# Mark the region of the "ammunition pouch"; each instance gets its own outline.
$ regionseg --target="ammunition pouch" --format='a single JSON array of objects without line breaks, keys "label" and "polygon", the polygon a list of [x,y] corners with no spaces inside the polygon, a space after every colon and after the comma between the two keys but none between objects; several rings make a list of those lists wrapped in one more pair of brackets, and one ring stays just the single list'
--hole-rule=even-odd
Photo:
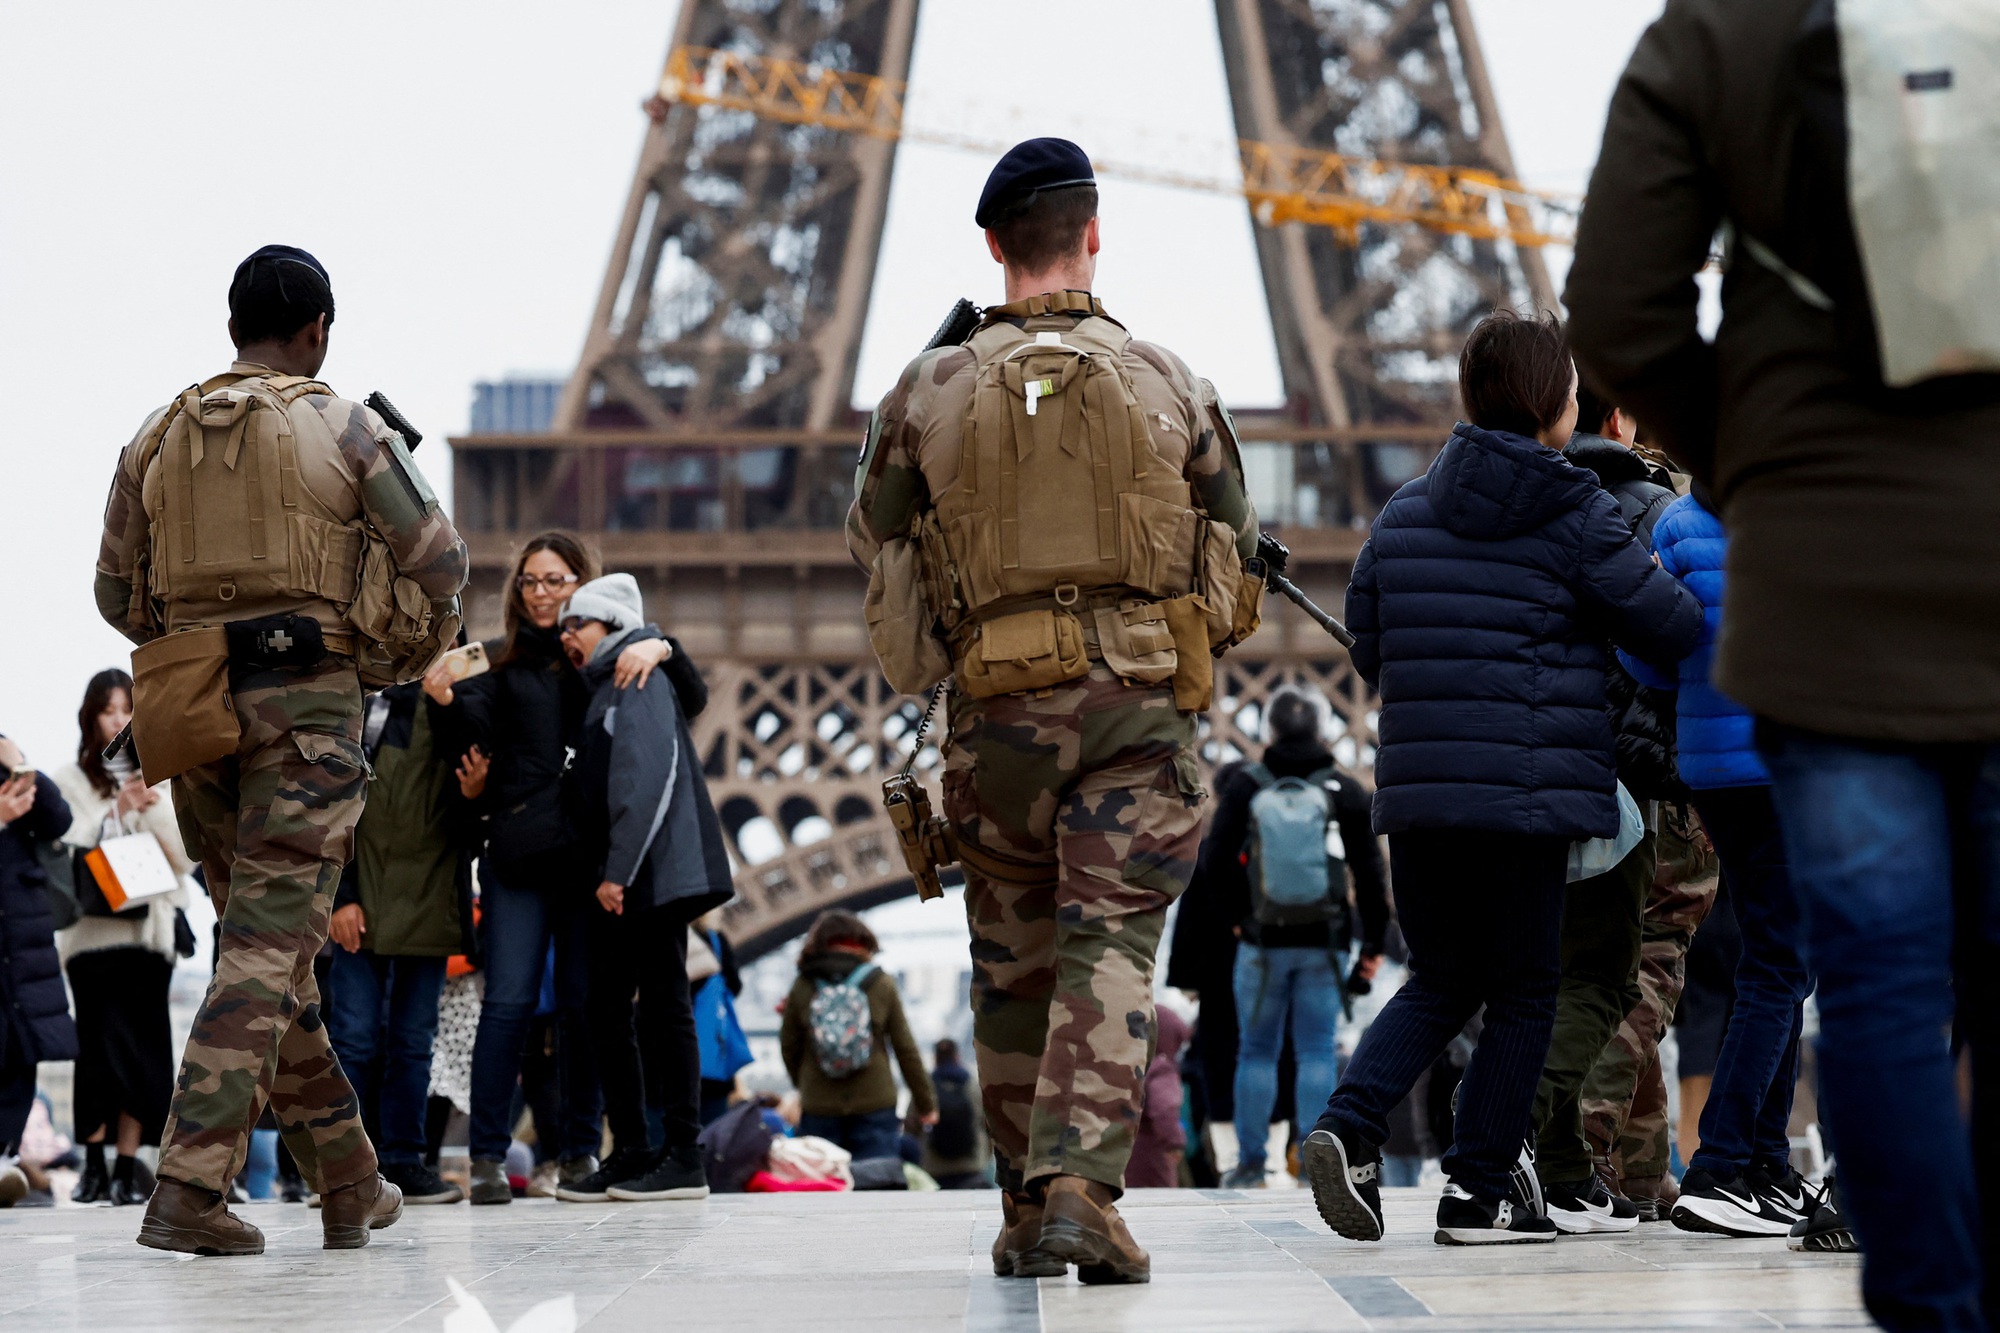
[{"label": "ammunition pouch", "polygon": [[133,738],[146,782],[153,785],[235,754],[241,739],[241,726],[234,709],[229,680],[230,648],[226,628],[218,626],[185,630],[162,636],[139,647],[132,652]]},{"label": "ammunition pouch", "polygon": [[1177,646],[1168,622],[1165,604],[1147,599],[1127,598],[1113,605],[1096,607],[1092,613],[1099,653],[1107,666],[1121,678],[1137,684],[1152,685],[1171,678],[1176,672]]},{"label": "ammunition pouch", "polygon": [[987,698],[999,695],[1044,690],[1088,675],[1089,665],[1082,624],[1070,610],[1061,606],[1021,611],[987,620],[971,628],[959,659],[959,685],[971,698]]},{"label": "ammunition pouch", "polygon": [[1191,595],[1160,604],[1174,642],[1176,656],[1172,679],[1177,711],[1202,712],[1211,707],[1213,692],[1213,660],[1208,634],[1208,609],[1202,597]]}]

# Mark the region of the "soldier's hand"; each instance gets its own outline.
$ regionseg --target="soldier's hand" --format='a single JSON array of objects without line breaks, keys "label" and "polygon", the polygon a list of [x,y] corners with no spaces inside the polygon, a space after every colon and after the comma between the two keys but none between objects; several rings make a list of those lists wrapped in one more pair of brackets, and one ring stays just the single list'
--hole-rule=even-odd
[{"label": "soldier's hand", "polygon": [[601,883],[596,892],[597,900],[606,912],[616,915],[622,915],[622,907],[625,888],[608,880]]},{"label": "soldier's hand", "polygon": [[351,903],[336,909],[330,918],[329,935],[332,941],[350,953],[356,953],[362,946],[362,938],[366,931],[364,911],[358,903]]},{"label": "soldier's hand", "polygon": [[654,669],[670,657],[672,653],[671,644],[664,639],[642,641],[629,645],[620,652],[614,667],[614,686],[621,689],[634,684],[642,690]]},{"label": "soldier's hand", "polygon": [[453,678],[447,664],[441,660],[432,665],[424,674],[422,688],[425,695],[441,706],[450,706],[454,701]]},{"label": "soldier's hand", "polygon": [[456,775],[462,796],[468,800],[476,800],[482,795],[490,768],[490,760],[476,744],[468,749],[456,769]]}]

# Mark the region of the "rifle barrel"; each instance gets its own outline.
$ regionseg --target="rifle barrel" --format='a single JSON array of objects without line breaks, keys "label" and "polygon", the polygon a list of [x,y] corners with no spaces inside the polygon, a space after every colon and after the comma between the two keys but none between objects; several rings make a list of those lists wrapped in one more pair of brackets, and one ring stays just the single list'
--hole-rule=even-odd
[{"label": "rifle barrel", "polygon": [[1352,648],[1356,641],[1355,636],[1338,620],[1317,606],[1289,579],[1277,573],[1271,573],[1266,576],[1268,586],[1290,600],[1344,647]]}]

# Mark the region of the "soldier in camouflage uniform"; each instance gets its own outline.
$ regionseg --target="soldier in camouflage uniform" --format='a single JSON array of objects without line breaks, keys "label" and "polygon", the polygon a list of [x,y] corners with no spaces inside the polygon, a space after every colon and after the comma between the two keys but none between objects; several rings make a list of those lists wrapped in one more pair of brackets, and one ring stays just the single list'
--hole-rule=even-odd
[{"label": "soldier in camouflage uniform", "polygon": [[1672,1021],[1685,978],[1685,957],[1692,938],[1714,904],[1719,884],[1717,861],[1705,834],[1689,806],[1662,804],[1655,879],[1644,908],[1639,985],[1641,999],[1626,1016],[1584,1083],[1582,1105],[1585,1136],[1612,1189],[1637,1203],[1643,1220],[1663,1221],[1676,1196],[1669,1171],[1670,1129],[1659,1043]]},{"label": "soldier in camouflage uniform", "polygon": [[[240,356],[232,367],[151,416],[121,456],[107,506],[95,591],[104,618],[138,644],[227,621],[293,613],[322,624],[328,652],[315,662],[273,662],[230,659],[228,683],[241,738],[233,754],[176,775],[172,789],[184,840],[202,864],[221,925],[215,972],[186,1047],[141,1244],[196,1253],[260,1253],[262,1234],[227,1212],[222,1195],[245,1162],[249,1134],[268,1100],[307,1182],[321,1195],[326,1247],[353,1248],[400,1213],[400,1194],[380,1178],[354,1093],[329,1046],[311,962],[326,939],[332,901],[362,805],[366,768],[361,746],[362,690],[343,602],[369,597],[367,578],[331,556],[312,573],[313,550],[361,553],[364,533],[385,544],[398,576],[440,605],[466,582],[466,549],[410,461],[401,439],[376,413],[312,380],[324,358],[333,302],[324,270],[305,252],[274,245],[244,261],[230,287],[231,332]],[[203,587],[200,573],[245,522],[243,511],[173,510],[175,481],[192,497],[204,461],[213,486],[244,469],[258,553],[294,586],[263,598]],[[285,418],[203,431],[175,418],[211,408]],[[282,509],[266,521],[256,510],[259,480],[283,472]]]},{"label": "soldier in camouflage uniform", "polygon": [[[943,803],[965,868],[977,1069],[1006,1212],[993,1260],[999,1276],[1060,1275],[1074,1262],[1085,1281],[1146,1281],[1150,1265],[1114,1210],[1139,1119],[1142,1082],[1154,1045],[1153,964],[1168,906],[1186,887],[1197,853],[1202,794],[1195,759],[1197,714],[1161,675],[1134,664],[1103,599],[1081,578],[1053,603],[1078,609],[1090,658],[1088,671],[1044,687],[976,695],[977,637],[995,622],[961,621],[951,641],[958,683],[950,707]],[[1088,291],[1097,252],[1096,194],[1086,156],[1063,140],[1020,144],[995,167],[976,217],[1006,273],[1008,304],[990,308],[967,345],[933,350],[913,361],[873,415],[847,531],[851,552],[879,574],[884,546],[939,514],[948,524],[973,468],[993,465],[971,439],[990,430],[979,397],[1015,354],[1110,335],[1123,381],[1143,418],[1151,454],[1198,513],[1216,524],[1229,566],[1239,574],[1257,536],[1232,425],[1210,386],[1164,348],[1124,338]],[[1030,369],[1027,411],[1012,418],[1021,479],[1010,483],[1015,457],[1000,457],[995,470],[1024,497],[1036,482],[1029,469],[1060,466],[1033,431],[1033,385],[1057,385]],[[945,540],[929,549],[952,551],[953,607],[977,600],[977,557]],[[1022,499],[1018,524],[1030,542],[1051,543],[1062,526]],[[1046,595],[998,598],[1000,610],[1050,605]],[[1070,388],[1071,407],[1040,405],[1040,419],[1099,400]],[[1115,603],[1130,618],[1153,614],[1144,598]],[[1073,414],[1059,439],[1067,453],[1078,447]],[[1119,540],[1138,541],[1143,530],[1128,520]],[[1004,531],[990,549],[1009,560]],[[1194,649],[1206,674],[1210,644]],[[1023,544],[1020,566],[1036,558]]]}]

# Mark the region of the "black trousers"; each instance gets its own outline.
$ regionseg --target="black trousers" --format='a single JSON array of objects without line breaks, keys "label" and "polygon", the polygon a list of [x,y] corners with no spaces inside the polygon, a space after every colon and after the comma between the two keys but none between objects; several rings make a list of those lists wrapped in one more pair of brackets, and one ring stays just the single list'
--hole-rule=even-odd
[{"label": "black trousers", "polygon": [[37,1083],[37,1064],[30,1056],[19,1036],[11,1027],[0,1028],[0,1156],[10,1155],[17,1151],[36,1097]]},{"label": "black trousers", "polygon": [[102,1129],[115,1140],[120,1113],[129,1114],[140,1123],[142,1143],[157,1143],[162,1135],[173,1091],[176,1058],[170,1029],[169,990],[173,969],[171,961],[144,947],[130,946],[75,954],[66,967],[73,999],[79,1047],[74,1076],[73,1113],[79,1139]]},{"label": "black trousers", "polygon": [[[618,1148],[675,1149],[693,1145],[700,1132],[700,1057],[686,968],[688,919],[671,909],[630,907],[615,916],[592,904],[588,918],[589,985],[586,1011],[595,1047],[607,1119]],[[652,1128],[657,1118],[662,1138],[656,1141]]]},{"label": "black trousers", "polygon": [[1508,1197],[1511,1171],[1529,1129],[1533,1099],[1549,1047],[1560,975],[1560,940],[1569,841],[1562,838],[1446,830],[1421,830],[1390,835],[1392,883],[1398,919],[1410,950],[1411,977],[1369,1026],[1330,1101],[1327,1116],[1379,1146],[1390,1138],[1389,1115],[1483,1005],[1486,1013],[1479,1043],[1465,1071],[1453,1142],[1442,1163],[1448,1178],[1485,1199]]}]

